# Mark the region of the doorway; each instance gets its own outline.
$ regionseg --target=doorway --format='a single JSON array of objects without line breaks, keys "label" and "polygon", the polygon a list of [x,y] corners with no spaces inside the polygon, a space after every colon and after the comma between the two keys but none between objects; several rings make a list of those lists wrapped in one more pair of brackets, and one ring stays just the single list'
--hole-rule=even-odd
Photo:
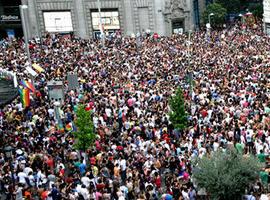
[{"label": "doorway", "polygon": [[175,34],[183,34],[184,32],[184,19],[175,19],[177,20],[172,20],[172,33]]}]

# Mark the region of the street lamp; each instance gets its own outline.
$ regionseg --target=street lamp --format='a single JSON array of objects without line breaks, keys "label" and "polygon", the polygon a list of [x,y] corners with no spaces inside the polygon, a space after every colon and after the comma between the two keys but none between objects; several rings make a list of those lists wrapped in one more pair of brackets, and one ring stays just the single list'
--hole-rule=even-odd
[{"label": "street lamp", "polygon": [[214,13],[210,13],[208,16],[208,22],[210,26],[211,29],[211,16],[214,16]]},{"label": "street lamp", "polygon": [[239,16],[241,19],[241,25],[243,25],[243,19],[244,21],[243,16],[243,14],[240,13]]},{"label": "street lamp", "polygon": [[99,22],[101,37],[102,43],[103,49],[105,45],[105,34],[103,30],[103,25],[101,15],[101,4],[100,0],[97,0],[98,11],[99,15]]}]

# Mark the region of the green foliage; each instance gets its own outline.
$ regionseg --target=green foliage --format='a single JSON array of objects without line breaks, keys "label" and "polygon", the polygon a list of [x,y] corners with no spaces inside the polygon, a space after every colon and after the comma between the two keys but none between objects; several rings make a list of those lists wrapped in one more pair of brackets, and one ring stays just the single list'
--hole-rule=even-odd
[{"label": "green foliage", "polygon": [[185,104],[182,90],[180,89],[182,88],[178,88],[176,92],[175,96],[172,96],[169,101],[169,104],[171,111],[169,114],[169,119],[176,129],[181,130],[183,130],[187,125],[187,114],[185,110]]},{"label": "green foliage", "polygon": [[75,124],[77,128],[78,132],[74,132],[75,140],[75,147],[76,149],[85,151],[95,142],[96,136],[95,132],[94,131],[94,125],[92,120],[91,113],[90,111],[86,111],[84,106],[83,105],[79,105],[77,110],[76,113],[76,117]]},{"label": "green foliage", "polygon": [[203,14],[203,20],[205,24],[209,22],[209,14],[212,13],[215,15],[211,16],[211,26],[214,27],[223,25],[225,22],[225,18],[227,14],[227,10],[222,5],[217,3],[212,3],[214,4],[209,4]]},{"label": "green foliage", "polygon": [[254,4],[249,6],[249,10],[253,13],[254,17],[262,19],[263,17],[263,4]]},{"label": "green foliage", "polygon": [[219,4],[226,9],[228,13],[237,13],[241,11],[241,1],[239,0],[216,0],[218,1],[214,1]]},{"label": "green foliage", "polygon": [[215,199],[224,200],[231,199],[235,200],[240,199],[245,192],[245,189],[251,184],[255,182],[258,177],[261,166],[257,159],[253,156],[244,157],[243,155],[239,154],[234,150],[226,152],[219,151],[214,153],[209,157],[204,157],[195,161],[195,167],[193,176],[199,188],[205,188],[210,195],[211,199]]}]

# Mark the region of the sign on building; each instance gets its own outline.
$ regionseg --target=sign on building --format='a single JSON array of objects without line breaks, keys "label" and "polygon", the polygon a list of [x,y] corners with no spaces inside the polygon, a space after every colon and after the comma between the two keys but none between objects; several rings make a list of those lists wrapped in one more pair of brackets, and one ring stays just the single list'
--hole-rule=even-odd
[{"label": "sign on building", "polygon": [[1,14],[0,19],[2,22],[17,21],[21,21],[20,20],[19,16],[15,15],[2,15]]}]

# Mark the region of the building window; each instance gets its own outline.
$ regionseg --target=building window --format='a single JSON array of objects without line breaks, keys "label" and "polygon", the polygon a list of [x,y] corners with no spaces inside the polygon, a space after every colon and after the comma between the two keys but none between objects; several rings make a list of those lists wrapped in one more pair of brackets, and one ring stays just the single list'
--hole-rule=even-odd
[{"label": "building window", "polygon": [[101,10],[100,16],[98,10],[91,10],[92,27],[96,37],[97,36],[100,34],[100,17],[101,15],[102,27],[103,31],[106,33],[112,33],[120,29],[119,13],[117,9],[115,10]]},{"label": "building window", "polygon": [[72,20],[70,11],[48,11],[44,12],[43,12],[45,27],[45,31],[50,32],[55,32],[62,33],[73,32]]}]

